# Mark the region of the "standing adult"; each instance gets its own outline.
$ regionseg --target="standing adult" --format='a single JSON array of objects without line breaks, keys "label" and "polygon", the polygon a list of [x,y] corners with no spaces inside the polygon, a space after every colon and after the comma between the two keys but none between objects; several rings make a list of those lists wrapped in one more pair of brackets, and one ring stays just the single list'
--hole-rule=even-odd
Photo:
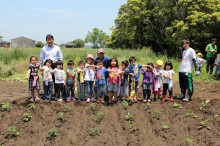
[{"label": "standing adult", "polygon": [[208,44],[205,50],[207,52],[206,57],[207,61],[206,72],[209,73],[209,68],[210,70],[210,74],[214,73],[213,72],[214,65],[215,59],[215,53],[217,52],[217,48],[216,43],[217,41],[214,37],[212,40],[212,43]]},{"label": "standing adult", "polygon": [[[61,50],[59,46],[55,45],[54,44],[54,37],[52,35],[48,34],[46,37],[46,39],[47,45],[44,46],[41,51],[40,58],[40,65],[43,66],[43,64],[47,59],[51,59],[53,62],[52,66],[51,64],[52,69],[56,68],[56,64],[58,60],[62,60],[63,62],[63,55]],[[52,79],[53,77],[53,81],[55,84],[55,78],[53,74]],[[55,92],[56,94],[56,89]],[[55,90],[55,87],[54,88]]]},{"label": "standing adult", "polygon": [[95,64],[94,62],[95,66],[97,64],[97,60],[99,60],[103,61],[103,65],[107,70],[108,68],[109,67],[111,58],[107,56],[104,55],[104,49],[103,48],[99,48],[97,51],[97,57],[95,59]]}]

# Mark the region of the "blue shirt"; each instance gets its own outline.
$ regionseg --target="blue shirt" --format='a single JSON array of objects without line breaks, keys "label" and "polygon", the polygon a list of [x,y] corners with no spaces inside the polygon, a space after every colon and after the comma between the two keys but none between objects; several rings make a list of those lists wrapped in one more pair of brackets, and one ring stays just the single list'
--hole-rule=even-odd
[{"label": "blue shirt", "polygon": [[[137,65],[136,63],[135,67],[131,65],[129,67],[129,73],[131,73],[135,74],[135,80],[136,82],[139,81],[140,77],[140,70],[142,67],[142,65]],[[132,76],[130,76],[130,80],[132,80]]]},{"label": "blue shirt", "polygon": [[[107,68],[109,67],[111,58],[107,56],[104,56],[104,59],[101,61],[103,61],[103,65],[106,69]],[[97,64],[97,60],[102,60],[98,57],[95,58],[95,64],[94,62],[95,66]]]},{"label": "blue shirt", "polygon": [[129,85],[128,79],[129,75],[129,70],[130,69],[126,68],[122,71],[124,71],[124,80],[122,82],[121,86],[124,86]]},{"label": "blue shirt", "polygon": [[96,70],[95,73],[95,78],[99,85],[100,84],[106,84],[106,74],[108,71],[108,69],[103,68],[100,70]]},{"label": "blue shirt", "polygon": [[63,55],[61,50],[60,47],[59,47],[55,45],[52,47],[50,47],[47,45],[43,47],[41,51],[40,58],[40,64],[42,67],[43,63],[44,62],[48,59],[50,59],[54,62],[52,63],[55,63],[59,60],[63,60]]}]

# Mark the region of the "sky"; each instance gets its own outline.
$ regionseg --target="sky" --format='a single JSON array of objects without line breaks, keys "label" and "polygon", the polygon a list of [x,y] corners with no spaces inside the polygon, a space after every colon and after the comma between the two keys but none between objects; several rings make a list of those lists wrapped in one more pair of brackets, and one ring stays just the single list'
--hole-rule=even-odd
[{"label": "sky", "polygon": [[48,34],[53,34],[55,41],[55,43],[59,44],[69,42],[75,39],[80,38],[84,40],[89,31],[91,32],[93,28],[98,28],[102,30],[108,34],[111,34],[110,28],[114,25],[114,21],[118,15],[118,11],[121,5],[127,2],[127,0],[0,0],[0,6],[1,4],[0,12],[1,16],[0,27],[0,36],[3,36],[3,41],[11,41],[11,39],[16,38],[22,36],[32,39],[36,41],[41,41],[46,42],[44,37]]}]

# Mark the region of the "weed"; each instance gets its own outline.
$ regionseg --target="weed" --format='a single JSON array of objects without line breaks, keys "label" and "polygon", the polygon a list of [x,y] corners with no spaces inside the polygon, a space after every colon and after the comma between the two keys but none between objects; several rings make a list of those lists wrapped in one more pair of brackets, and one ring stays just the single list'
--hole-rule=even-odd
[{"label": "weed", "polygon": [[139,129],[137,129],[137,124],[133,123],[131,124],[130,124],[129,128],[133,128],[134,133],[135,132]]},{"label": "weed", "polygon": [[51,140],[56,137],[60,135],[56,129],[54,128],[53,128],[49,131],[49,135],[46,137],[50,140]]},{"label": "weed", "polygon": [[6,102],[1,103],[2,106],[1,107],[2,111],[9,111],[10,109],[9,110],[10,103]]},{"label": "weed", "polygon": [[97,113],[94,118],[94,119],[96,122],[100,122],[100,121],[103,117],[104,113],[100,111],[98,112]]},{"label": "weed", "polygon": [[11,138],[11,137],[15,137],[19,135],[19,131],[16,130],[16,127],[9,127],[8,130],[10,133],[8,137]]},{"label": "weed", "polygon": [[35,107],[34,103],[32,103],[28,104],[29,108],[27,109],[31,110],[34,110]]},{"label": "weed", "polygon": [[65,104],[64,109],[65,107],[64,112],[67,112],[71,110],[71,107],[67,105],[66,106]]},{"label": "weed", "polygon": [[154,110],[155,114],[154,112],[154,118],[159,119],[159,117],[161,113],[160,111],[156,110]]},{"label": "weed", "polygon": [[26,122],[28,122],[31,118],[32,120],[32,117],[30,113],[24,113],[23,116],[23,121]]},{"label": "weed", "polygon": [[125,110],[126,109],[127,110],[129,105],[128,101],[124,101],[122,104]]},{"label": "weed", "polygon": [[94,136],[99,135],[100,130],[99,130],[98,126],[97,128],[90,128],[89,134],[90,136]]},{"label": "weed", "polygon": [[182,109],[182,104],[174,103],[173,106],[173,108],[177,108]]},{"label": "weed", "polygon": [[215,114],[214,116],[215,120],[219,115],[217,114]]},{"label": "weed", "polygon": [[67,115],[63,112],[59,112],[58,115],[58,120],[62,121],[66,121],[65,116]]},{"label": "weed", "polygon": [[205,100],[207,101],[202,101],[202,104],[201,102],[202,105],[198,108],[201,110],[206,109],[207,105],[210,101],[211,100]]},{"label": "weed", "polygon": [[210,119],[208,119],[199,123],[201,124],[198,126],[198,130],[200,130],[204,128],[207,128],[208,130],[212,129],[206,125],[210,122]]},{"label": "weed", "polygon": [[163,123],[162,129],[166,134],[167,130],[168,128],[169,130],[169,126],[164,122]]},{"label": "weed", "polygon": [[147,104],[145,108],[145,110],[147,110],[151,108],[151,105],[150,104],[152,103],[148,102],[147,103]]},{"label": "weed", "polygon": [[132,114],[128,112],[127,116],[126,114],[125,116],[126,120],[130,122],[131,122],[132,118],[133,120],[133,115]]}]

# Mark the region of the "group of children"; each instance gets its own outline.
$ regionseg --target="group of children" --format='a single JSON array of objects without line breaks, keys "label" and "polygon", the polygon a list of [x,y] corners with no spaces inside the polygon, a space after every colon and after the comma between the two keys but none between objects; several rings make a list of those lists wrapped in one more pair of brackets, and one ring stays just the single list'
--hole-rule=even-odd
[{"label": "group of children", "polygon": [[[56,68],[52,69],[52,65],[53,63],[51,59],[47,59],[42,67],[37,63],[37,57],[34,56],[30,57],[30,65],[27,74],[26,79],[29,79],[29,89],[31,93],[32,98],[30,99],[36,101],[40,100],[39,95],[40,86],[39,75],[39,70],[43,72],[43,84],[44,92],[43,99],[53,100],[53,93],[52,91],[54,83],[55,91],[55,100],[60,101],[64,100],[69,101],[73,100],[73,101],[77,100],[90,102],[105,103],[106,101],[105,97],[109,96],[107,102],[111,103],[119,101],[124,101],[137,102],[137,98],[138,86],[140,78],[140,74],[144,75],[143,76],[143,81],[142,85],[143,89],[143,102],[148,102],[152,101],[161,100],[165,101],[165,97],[167,93],[167,89],[169,92],[170,100],[173,101],[173,82],[172,77],[174,74],[172,62],[168,61],[165,64],[162,70],[163,62],[160,60],[156,61],[156,64],[150,63],[146,65],[137,65],[135,57],[130,57],[129,62],[126,60],[121,62],[121,67],[119,67],[118,60],[115,58],[111,58],[110,63],[108,68],[104,68],[102,60],[97,60],[95,66],[93,55],[88,54],[85,62],[83,61],[79,61],[76,71],[74,67],[74,62],[71,60],[68,61],[66,71],[63,70],[63,61],[59,60],[56,64]],[[151,93],[153,89],[154,98],[151,98]],[[34,99],[34,90],[37,90],[36,96]],[[53,82],[53,75],[55,79]]]}]

